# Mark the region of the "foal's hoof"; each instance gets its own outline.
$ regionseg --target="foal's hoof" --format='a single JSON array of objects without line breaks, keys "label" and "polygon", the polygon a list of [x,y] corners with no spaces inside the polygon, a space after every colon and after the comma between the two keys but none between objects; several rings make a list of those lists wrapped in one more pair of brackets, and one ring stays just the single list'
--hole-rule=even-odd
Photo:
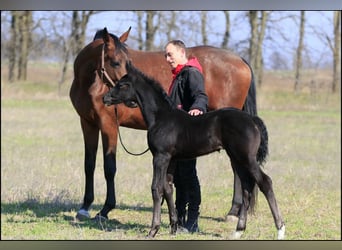
[{"label": "foal's hoof", "polygon": [[285,224],[283,225],[282,226],[278,231],[278,234],[277,239],[280,240],[284,240],[285,238],[285,230],[286,232],[285,228]]},{"label": "foal's hoof", "polygon": [[233,215],[227,214],[225,218],[225,221],[228,222],[232,222],[237,223],[239,218],[237,216]]},{"label": "foal's hoof", "polygon": [[244,232],[245,231],[236,231],[234,232],[233,232],[230,238],[233,240],[237,240],[241,239],[241,237]]},{"label": "foal's hoof", "polygon": [[178,226],[177,229],[176,233],[179,234],[188,234],[189,232],[190,231],[186,228],[181,226]]},{"label": "foal's hoof", "polygon": [[82,221],[88,220],[90,219],[90,215],[88,211],[83,209],[80,209],[77,213],[76,218],[77,220]]}]

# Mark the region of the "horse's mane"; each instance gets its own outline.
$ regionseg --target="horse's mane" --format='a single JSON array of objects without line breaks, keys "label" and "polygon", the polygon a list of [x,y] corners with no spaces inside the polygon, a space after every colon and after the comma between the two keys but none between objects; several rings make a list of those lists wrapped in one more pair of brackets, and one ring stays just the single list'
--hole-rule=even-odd
[{"label": "horse's mane", "polygon": [[146,82],[160,95],[167,101],[171,108],[176,109],[176,105],[168,95],[161,85],[157,80],[152,77],[147,75],[141,71],[129,62],[127,62],[126,67],[128,74],[137,75],[139,76]]},{"label": "horse's mane", "polygon": [[[112,37],[113,41],[114,39],[114,44],[117,49],[121,50],[125,53],[128,54],[127,45],[125,43],[121,43],[118,37],[111,33],[108,34]],[[97,39],[102,39],[104,34],[104,29],[100,29],[102,30],[97,30],[97,31],[93,39],[94,42]]]}]

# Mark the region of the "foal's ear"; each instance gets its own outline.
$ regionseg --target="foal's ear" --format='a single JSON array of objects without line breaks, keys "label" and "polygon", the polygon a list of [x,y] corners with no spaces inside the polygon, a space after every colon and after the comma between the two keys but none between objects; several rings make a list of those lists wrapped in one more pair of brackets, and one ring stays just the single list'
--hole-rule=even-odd
[{"label": "foal's ear", "polygon": [[124,43],[128,38],[129,32],[130,34],[131,27],[129,27],[129,28],[126,32],[121,35],[119,39],[121,43]]}]

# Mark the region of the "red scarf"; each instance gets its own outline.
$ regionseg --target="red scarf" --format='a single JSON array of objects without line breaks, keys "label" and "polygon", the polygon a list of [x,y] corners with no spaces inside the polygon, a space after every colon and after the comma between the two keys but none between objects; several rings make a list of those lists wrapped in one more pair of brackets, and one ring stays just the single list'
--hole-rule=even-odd
[{"label": "red scarf", "polygon": [[170,95],[172,89],[175,81],[174,81],[177,76],[185,66],[189,66],[196,67],[202,74],[203,72],[202,68],[197,58],[195,57],[191,57],[186,64],[180,64],[174,69],[172,69],[172,82],[169,88],[168,93]]}]

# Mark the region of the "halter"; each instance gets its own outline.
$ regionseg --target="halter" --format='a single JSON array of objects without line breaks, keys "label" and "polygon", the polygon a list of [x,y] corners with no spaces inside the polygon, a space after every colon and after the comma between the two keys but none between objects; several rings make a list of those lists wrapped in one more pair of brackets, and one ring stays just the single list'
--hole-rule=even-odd
[{"label": "halter", "polygon": [[[120,142],[124,150],[129,154],[135,156],[139,156],[144,154],[149,151],[149,148],[140,153],[133,153],[128,150],[123,143],[121,136],[120,130],[119,128],[120,126],[118,118],[117,109],[117,105],[114,105],[115,114],[116,118],[117,128]],[[102,49],[101,68],[101,79],[103,83],[104,81],[104,75],[108,81],[108,82],[112,85],[108,87],[114,87],[115,85],[115,84],[110,77],[107,72],[104,66],[104,53],[105,45],[104,43]]]},{"label": "halter", "polygon": [[108,81],[108,82],[112,85],[108,87],[114,87],[115,85],[115,84],[110,77],[107,72],[104,65],[104,58],[105,42],[102,47],[102,51],[101,66],[101,79],[103,83],[104,81],[104,75]]}]

